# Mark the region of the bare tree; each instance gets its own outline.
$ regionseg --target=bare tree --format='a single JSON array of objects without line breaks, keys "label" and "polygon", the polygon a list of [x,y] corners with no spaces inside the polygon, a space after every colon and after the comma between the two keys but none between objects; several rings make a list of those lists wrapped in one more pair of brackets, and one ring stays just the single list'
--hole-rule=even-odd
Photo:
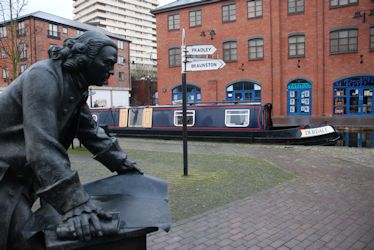
[{"label": "bare tree", "polygon": [[155,69],[152,65],[138,64],[131,69],[131,79],[134,80],[143,80],[145,79],[150,80],[154,80],[158,77],[157,76]]},{"label": "bare tree", "polygon": [[26,45],[25,41],[23,37],[25,34],[25,28],[22,23],[19,23],[19,18],[22,12],[27,4],[27,0],[0,0],[0,14],[2,18],[0,28],[0,40],[1,52],[3,67],[6,67],[6,65],[10,65],[11,77],[13,79],[17,78],[18,67],[18,63],[21,57],[26,51]]}]

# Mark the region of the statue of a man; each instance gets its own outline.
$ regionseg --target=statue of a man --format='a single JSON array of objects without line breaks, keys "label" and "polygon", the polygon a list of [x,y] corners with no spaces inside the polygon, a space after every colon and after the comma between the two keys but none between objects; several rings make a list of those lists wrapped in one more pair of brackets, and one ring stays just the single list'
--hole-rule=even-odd
[{"label": "statue of a man", "polygon": [[71,170],[67,150],[74,137],[78,137],[86,148],[93,153],[95,159],[104,164],[109,170],[121,173],[131,170],[142,173],[120,148],[116,140],[110,137],[99,127],[93,119],[86,103],[89,85],[95,85],[102,86],[114,72],[114,65],[117,60],[117,46],[109,37],[99,32],[89,31],[76,38],[65,40],[63,47],[52,48],[49,52],[50,59],[38,62],[33,65],[16,79],[0,96],[0,249],[16,249],[24,247],[18,237],[24,223],[31,214],[31,207],[37,196],[52,205],[63,217],[66,224],[71,225],[71,229],[81,239],[88,240],[92,237],[102,236],[100,218],[110,216],[92,204],[88,195],[82,187],[77,172]]}]

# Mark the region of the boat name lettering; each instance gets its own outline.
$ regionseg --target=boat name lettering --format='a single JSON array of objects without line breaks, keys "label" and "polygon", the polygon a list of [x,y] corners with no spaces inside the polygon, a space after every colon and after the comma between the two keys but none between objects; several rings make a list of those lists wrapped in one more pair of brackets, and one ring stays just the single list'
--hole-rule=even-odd
[{"label": "boat name lettering", "polygon": [[324,126],[324,127],[308,129],[302,129],[301,132],[302,133],[301,137],[309,137],[313,136],[326,134],[334,132],[334,129],[330,126]]}]

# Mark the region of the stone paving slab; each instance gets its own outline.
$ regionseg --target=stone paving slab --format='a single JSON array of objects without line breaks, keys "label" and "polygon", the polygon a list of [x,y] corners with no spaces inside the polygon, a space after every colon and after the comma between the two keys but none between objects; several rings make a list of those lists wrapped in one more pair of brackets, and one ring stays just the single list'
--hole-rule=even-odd
[{"label": "stone paving slab", "polygon": [[[341,147],[312,147],[238,144],[234,143],[189,142],[189,153],[201,153],[246,156],[255,157],[269,161],[280,167],[297,175],[296,180],[280,185],[272,189],[209,211],[199,215],[174,223],[169,233],[159,232],[148,237],[148,249],[374,249],[374,149],[345,148]],[[164,141],[126,138],[119,141],[124,149],[129,148],[147,150],[156,150],[178,152],[182,152],[182,144],[178,141]]]}]

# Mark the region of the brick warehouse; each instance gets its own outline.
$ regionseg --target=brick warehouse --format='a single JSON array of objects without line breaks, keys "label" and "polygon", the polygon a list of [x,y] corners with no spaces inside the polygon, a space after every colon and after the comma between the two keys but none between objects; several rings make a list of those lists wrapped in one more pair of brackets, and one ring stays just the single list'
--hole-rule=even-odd
[{"label": "brick warehouse", "polygon": [[249,101],[266,103],[273,102],[273,115],[278,116],[373,116],[374,68],[374,3],[370,0],[242,0],[221,1],[217,0],[198,0],[190,1],[180,0],[155,9],[152,13],[156,15],[158,47],[158,90],[159,104],[169,104],[181,100],[181,77],[180,56],[181,34],[184,27],[186,35],[186,45],[212,44],[218,49],[213,57],[223,59],[226,63],[225,68],[215,71],[187,72],[187,99],[191,102]]},{"label": "brick warehouse", "polygon": [[[91,94],[88,102],[92,106],[102,106],[106,107],[115,106],[128,106],[131,87],[129,56],[129,41],[122,37],[108,32],[91,25],[81,23],[64,18],[40,11],[20,17],[17,22],[17,29],[16,34],[17,38],[17,42],[22,49],[20,49],[20,57],[17,72],[20,74],[35,62],[48,58],[48,50],[51,46],[56,45],[61,46],[63,42],[66,38],[76,37],[85,31],[90,30],[99,30],[112,38],[115,43],[118,44],[118,62],[115,66],[115,74],[111,76],[108,82],[108,86],[100,87],[91,87]],[[10,59],[3,50],[8,48],[4,46],[11,35],[9,23],[5,23],[0,26],[0,35],[3,42],[1,46],[2,54],[0,60],[1,68],[0,87],[0,91],[11,83],[12,79]]]}]

